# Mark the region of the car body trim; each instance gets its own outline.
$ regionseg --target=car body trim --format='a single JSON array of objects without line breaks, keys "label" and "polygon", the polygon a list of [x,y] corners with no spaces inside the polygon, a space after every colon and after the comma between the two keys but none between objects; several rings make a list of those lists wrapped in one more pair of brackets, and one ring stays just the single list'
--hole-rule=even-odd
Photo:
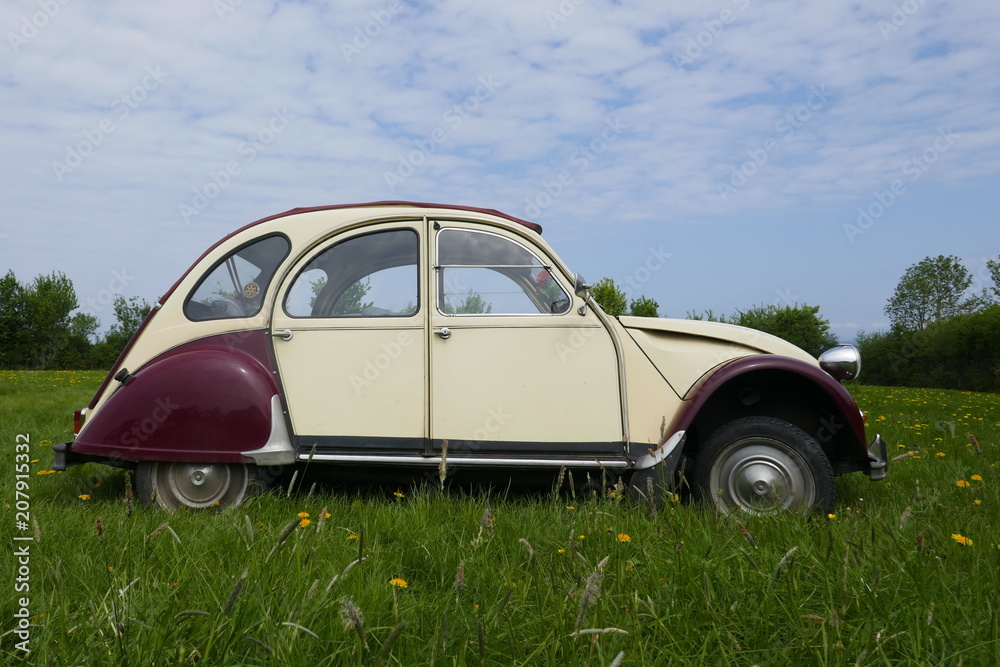
[{"label": "car body trim", "polygon": [[678,446],[683,440],[687,432],[681,429],[662,442],[654,449],[650,449],[648,453],[640,457],[636,462],[634,467],[640,470],[650,468],[658,464],[668,457]]},{"label": "car body trim", "polygon": [[[556,467],[579,468],[628,468],[629,462],[622,459],[567,459],[460,457],[450,457],[446,460],[450,464],[507,467]],[[429,466],[440,465],[445,459],[439,456],[398,456],[301,453],[297,458],[302,461],[372,464],[385,463],[404,465]]]},{"label": "car body trim", "polygon": [[295,462],[296,458],[286,424],[279,395],[275,394],[271,400],[271,429],[267,442],[259,449],[242,452],[242,456],[250,458],[259,466],[280,465],[289,465]]}]

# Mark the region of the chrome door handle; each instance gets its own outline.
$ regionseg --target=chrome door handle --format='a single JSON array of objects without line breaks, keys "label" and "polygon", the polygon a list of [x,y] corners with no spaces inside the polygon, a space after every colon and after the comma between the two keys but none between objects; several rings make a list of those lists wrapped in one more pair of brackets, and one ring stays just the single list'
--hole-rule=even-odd
[{"label": "chrome door handle", "polygon": [[272,332],[271,336],[280,338],[283,340],[288,341],[292,339],[293,335],[292,330],[288,329],[284,329]]},{"label": "chrome door handle", "polygon": [[443,339],[448,339],[451,335],[451,330],[447,327],[443,327],[435,332]]}]

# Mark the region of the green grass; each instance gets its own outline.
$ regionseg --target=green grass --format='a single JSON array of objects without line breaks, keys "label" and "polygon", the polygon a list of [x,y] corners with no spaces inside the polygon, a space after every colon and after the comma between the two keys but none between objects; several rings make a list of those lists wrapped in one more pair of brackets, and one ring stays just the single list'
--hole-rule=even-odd
[{"label": "green grass", "polygon": [[[69,439],[71,412],[89,401],[101,374],[0,372],[3,451],[9,466],[0,483],[5,512],[3,540],[37,531],[30,562],[31,655],[25,657],[4,634],[0,659],[5,664],[101,665],[426,664],[520,664],[609,665],[623,652],[622,665],[691,664],[999,664],[1000,494],[996,476],[1000,442],[1000,395],[859,386],[851,389],[894,455],[914,454],[892,465],[888,481],[874,484],[858,474],[838,478],[838,500],[833,517],[729,517],[669,499],[654,513],[626,501],[537,494],[479,494],[400,488],[401,498],[386,490],[275,492],[220,514],[168,513],[127,504],[125,472],[91,464],[51,475],[51,444]],[[30,434],[32,466],[30,480],[31,514],[38,528],[15,529],[14,446],[17,434]],[[17,610],[12,560],[2,610],[6,633]],[[360,609],[364,636],[342,620],[349,603]],[[608,629],[606,634],[573,635],[579,630]],[[300,512],[309,512],[309,525],[299,527]],[[282,544],[280,536],[287,525],[295,526]],[[405,588],[389,584],[396,577],[408,582]]]}]

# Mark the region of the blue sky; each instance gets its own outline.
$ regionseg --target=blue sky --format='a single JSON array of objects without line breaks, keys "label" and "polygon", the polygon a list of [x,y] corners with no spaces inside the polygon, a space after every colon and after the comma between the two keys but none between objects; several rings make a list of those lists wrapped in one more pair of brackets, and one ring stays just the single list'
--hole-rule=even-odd
[{"label": "blue sky", "polygon": [[557,253],[592,281],[606,275],[659,302],[661,314],[680,318],[690,311],[726,313],[760,303],[818,304],[841,340],[887,325],[882,308],[905,269],[927,255],[957,255],[976,276],[1000,253],[997,198],[1000,191],[1000,4],[983,0],[848,3],[744,0],[666,3],[584,0],[477,2],[254,2],[235,0],[159,3],[34,0],[0,5],[5,51],[0,67],[4,167],[0,259],[23,282],[58,269],[73,279],[81,305],[110,325],[114,293],[155,301],[208,245],[246,222],[298,206],[401,199],[490,207],[540,222]]}]

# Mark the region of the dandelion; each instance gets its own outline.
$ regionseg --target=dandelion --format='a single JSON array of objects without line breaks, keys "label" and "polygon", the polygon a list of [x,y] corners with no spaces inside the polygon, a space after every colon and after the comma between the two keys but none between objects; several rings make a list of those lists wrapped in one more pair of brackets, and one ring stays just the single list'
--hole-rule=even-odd
[{"label": "dandelion", "polygon": [[348,540],[354,540],[358,539],[358,536],[359,535],[351,533],[353,534],[349,534],[347,537]]},{"label": "dandelion", "polygon": [[557,553],[562,554],[563,554],[567,551],[566,550],[565,548],[559,548],[558,550],[557,548]]},{"label": "dandelion", "polygon": [[982,503],[983,502],[979,499],[976,499],[973,501],[975,505],[981,505]]},{"label": "dandelion", "polygon": [[80,499],[86,501],[90,499],[90,495],[88,494],[81,494],[77,497]]},{"label": "dandelion", "polygon": [[405,494],[397,490],[392,494],[397,498],[401,499],[405,498]]},{"label": "dandelion", "polygon": [[958,480],[957,482],[956,480],[956,485],[960,488],[964,488],[969,486],[969,482],[965,480]]},{"label": "dandelion", "polygon": [[619,533],[617,537],[619,542],[630,542],[630,537],[628,534],[624,533]]},{"label": "dandelion", "polygon": [[937,452],[936,455],[938,457],[944,457],[947,455],[943,452]]},{"label": "dandelion", "polygon": [[303,512],[305,511],[297,513],[299,514],[296,515],[301,518],[307,518],[311,515],[307,512]]},{"label": "dandelion", "polygon": [[302,518],[299,522],[298,526],[303,527],[307,527],[311,523],[310,519],[304,518]]},{"label": "dandelion", "polygon": [[50,469],[46,470],[41,470],[37,471],[36,475],[46,475],[55,473],[57,471]]},{"label": "dandelion", "polygon": [[576,509],[575,506],[571,506],[567,505],[566,508],[568,510],[574,510]]},{"label": "dandelion", "polygon": [[974,542],[970,539],[960,534],[952,534],[951,536],[955,541],[964,546],[972,546]]},{"label": "dandelion", "polygon": [[976,481],[982,481],[983,478],[978,474],[974,474],[971,476],[971,480]]},{"label": "dandelion", "polygon": [[829,513],[827,516],[829,520],[836,520],[837,516],[833,513]]},{"label": "dandelion", "polygon": [[585,535],[584,534],[581,534],[577,536],[579,540],[583,540],[585,539]]},{"label": "dandelion", "polygon": [[389,581],[390,585],[400,588],[404,588],[408,587],[408,583],[406,580],[397,577]]}]

